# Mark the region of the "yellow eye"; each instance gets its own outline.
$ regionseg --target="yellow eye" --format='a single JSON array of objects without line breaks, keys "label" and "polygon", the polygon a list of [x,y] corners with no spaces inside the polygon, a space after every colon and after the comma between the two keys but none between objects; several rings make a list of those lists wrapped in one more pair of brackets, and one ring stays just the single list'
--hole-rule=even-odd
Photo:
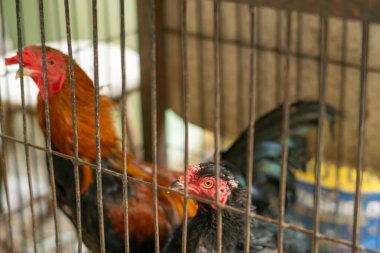
[{"label": "yellow eye", "polygon": [[211,188],[213,185],[213,181],[209,180],[205,181],[202,183],[202,184],[204,188]]}]

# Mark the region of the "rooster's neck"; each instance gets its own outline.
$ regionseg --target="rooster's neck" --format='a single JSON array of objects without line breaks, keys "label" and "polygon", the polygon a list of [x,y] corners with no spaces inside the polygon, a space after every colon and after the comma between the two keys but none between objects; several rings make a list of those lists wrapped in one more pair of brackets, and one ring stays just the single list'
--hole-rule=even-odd
[{"label": "rooster's neck", "polygon": [[[96,145],[95,138],[96,134],[95,121],[95,104],[93,83],[90,79],[77,65],[74,69],[75,87],[76,116],[78,139],[79,144],[78,146],[79,156],[86,160],[92,161],[96,160]],[[49,110],[50,120],[51,138],[54,145],[58,151],[70,155],[74,155],[74,138],[72,114],[72,108],[71,87],[68,72],[66,78],[61,90],[57,94],[52,94],[49,98]],[[99,100],[100,137],[102,157],[111,156],[118,152],[119,146],[118,140],[114,126],[113,117],[113,104],[111,100],[105,97],[101,96]],[[38,99],[37,110],[38,118],[41,129],[46,133],[46,124],[44,102],[43,98],[39,95]]]}]

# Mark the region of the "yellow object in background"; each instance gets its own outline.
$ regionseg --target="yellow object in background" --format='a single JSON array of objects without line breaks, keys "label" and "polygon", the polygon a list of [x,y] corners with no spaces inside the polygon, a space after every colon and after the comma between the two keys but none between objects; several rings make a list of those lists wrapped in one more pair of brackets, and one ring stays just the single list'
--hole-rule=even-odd
[{"label": "yellow object in background", "polygon": [[[338,170],[335,163],[326,162],[321,165],[321,186],[326,188],[333,189],[337,189],[344,192],[351,193],[355,193],[356,187],[356,176],[357,172],[356,168],[352,168],[345,166],[341,166]],[[362,193],[380,193],[380,177],[370,172],[364,171],[362,175]],[[297,180],[307,183],[311,184],[315,184],[315,159],[313,159],[308,162],[306,173],[300,170],[296,170],[295,173]]]}]

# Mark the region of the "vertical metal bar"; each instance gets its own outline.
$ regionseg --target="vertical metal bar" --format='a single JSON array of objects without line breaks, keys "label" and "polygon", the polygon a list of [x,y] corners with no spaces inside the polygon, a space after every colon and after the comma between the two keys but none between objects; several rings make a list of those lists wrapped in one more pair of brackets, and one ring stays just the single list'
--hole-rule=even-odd
[{"label": "vertical metal bar", "polygon": [[[4,188],[6,200],[7,207],[8,223],[8,235],[10,244],[10,248],[11,252],[14,252],[13,230],[12,227],[12,216],[10,198],[9,191],[8,178],[6,165],[5,158],[5,140],[3,137],[1,141],[2,142],[1,147],[3,151],[2,157],[1,158],[2,176],[2,180],[4,183]],[[1,97],[1,90],[0,93],[0,121],[1,133],[4,133],[4,128],[3,124],[4,120],[3,113],[3,103]],[[4,52],[3,52],[2,56],[5,56]]]},{"label": "vertical metal bar", "polygon": [[361,201],[361,197],[362,179],[364,168],[365,141],[365,126],[366,114],[367,92],[367,74],[369,38],[369,22],[365,20],[362,23],[362,41],[361,64],[360,87],[360,100],[359,123],[359,129],[358,136],[359,134],[358,147],[358,158],[356,174],[355,202],[354,209],[354,219],[353,230],[352,243],[353,241],[352,252],[356,253],[359,251],[358,249],[360,233],[359,229],[360,225]]},{"label": "vertical metal bar", "polygon": [[[80,40],[79,39],[79,25],[77,11],[77,5],[78,1],[73,0],[71,5],[72,7],[72,12],[73,23],[74,25],[72,30],[73,32],[74,41]],[[74,54],[77,61],[80,61],[79,54],[80,50],[76,49],[75,51],[74,49]]]},{"label": "vertical metal bar", "polygon": [[281,139],[282,145],[281,171],[280,191],[279,206],[280,215],[279,215],[278,238],[278,252],[283,253],[284,251],[283,247],[284,241],[284,232],[285,210],[286,191],[286,187],[288,156],[288,141],[289,131],[290,109],[290,102],[289,91],[290,87],[289,83],[289,79],[290,63],[289,59],[291,40],[291,13],[288,9],[287,14],[286,42],[286,57],[284,83],[283,89],[282,126],[282,135]]},{"label": "vertical metal bar", "polygon": [[[36,189],[36,193],[37,197],[41,197],[41,189],[40,191],[41,180],[40,176],[41,166],[39,166],[37,155],[37,150],[33,148],[31,150],[31,159],[33,163],[32,165],[35,170],[35,181],[37,185]],[[36,116],[32,112],[28,112],[28,118],[30,122],[30,131],[31,135],[30,140],[31,144],[36,142],[36,129],[33,120]],[[44,227],[43,225],[38,228],[38,234],[39,238],[45,238]],[[43,214],[44,210],[43,202],[42,201],[38,201],[37,203],[38,207],[38,212],[42,214]],[[45,218],[41,215],[36,216],[38,220],[38,224],[43,224]],[[30,101],[31,101],[31,92],[29,88],[27,91],[27,96]],[[45,252],[45,246],[44,244],[40,244],[39,246],[42,252]]]},{"label": "vertical metal bar", "polygon": [[[263,110],[263,98],[262,100],[263,94],[263,90],[262,77],[261,68],[262,64],[257,64],[256,67],[256,88],[258,95],[257,97],[256,108],[257,113],[260,115]],[[256,16],[255,14],[256,20],[255,19],[256,26],[255,33],[256,40],[256,44],[257,46],[261,46],[262,42],[261,35],[261,24],[262,26],[261,17],[262,17],[261,12],[261,7],[258,7],[256,11]],[[262,54],[261,50],[257,50],[256,53],[257,62],[261,63],[262,58]]]},{"label": "vertical metal bar", "polygon": [[301,56],[303,52],[303,14],[301,13],[297,13],[297,42],[296,49],[297,53],[296,68],[296,100],[297,100],[301,99],[302,89],[302,69],[303,67],[302,62],[303,60]]},{"label": "vertical metal bar", "polygon": [[319,222],[319,206],[320,192],[321,170],[322,165],[323,161],[324,143],[323,138],[324,130],[323,130],[325,115],[325,107],[326,79],[327,57],[327,44],[328,24],[328,20],[326,16],[322,15],[320,17],[320,25],[321,29],[320,33],[321,37],[320,52],[321,63],[320,61],[319,86],[319,101],[320,105],[319,112],[318,129],[317,152],[317,158],[315,168],[316,182],[314,192],[314,200],[313,223],[313,230],[312,253],[318,253],[318,244]]},{"label": "vertical metal bar", "polygon": [[[9,141],[9,142],[11,146],[7,148],[14,152],[14,162],[17,185],[17,200],[19,204],[20,202],[20,207],[24,202],[24,197],[22,193],[22,187],[20,183],[21,181],[20,170],[19,161],[19,157],[16,143],[13,141]],[[18,214],[22,217],[20,218],[21,228],[21,236],[23,236],[23,238],[27,238],[27,229],[25,216],[25,212],[23,211]],[[27,244],[27,240],[21,242],[21,248],[25,248]],[[11,136],[15,136],[15,133],[13,128],[11,128],[10,131]],[[8,89],[8,97],[10,97],[10,93]],[[9,113],[9,118],[11,117],[11,113]],[[7,80],[7,85],[9,84]],[[12,121],[12,119],[9,120]]]},{"label": "vertical metal bar", "polygon": [[220,209],[219,196],[220,161],[220,113],[221,115],[220,104],[221,89],[220,84],[220,40],[219,42],[220,34],[220,4],[219,0],[213,0],[214,35],[214,140],[215,152],[214,157],[216,169],[215,173],[216,179],[216,195],[217,217],[217,252],[220,253],[222,252],[222,210]]},{"label": "vertical metal bar", "polygon": [[37,252],[36,229],[35,214],[34,201],[33,187],[31,171],[30,165],[29,148],[27,144],[29,140],[28,139],[27,124],[26,120],[25,101],[25,94],[23,72],[23,64],[22,49],[23,45],[22,30],[22,21],[21,4],[19,0],[16,0],[16,13],[17,25],[18,47],[19,64],[20,78],[21,91],[22,109],[23,133],[24,139],[25,144],[24,145],[26,160],[27,172],[29,193],[30,199],[30,204],[32,220],[32,228],[33,246],[34,252]]},{"label": "vertical metal bar", "polygon": [[[111,31],[110,26],[111,28],[109,20],[110,19],[109,10],[109,2],[111,2],[107,0],[103,0],[103,8],[101,13],[103,13],[104,33],[105,38],[103,38],[104,41],[108,43],[111,41],[111,37],[110,32]],[[106,80],[109,80],[111,65],[112,64],[105,64],[106,69],[104,70],[103,71],[103,72],[106,76]],[[108,62],[110,62],[110,47],[106,47],[106,56],[105,60]],[[111,94],[113,93],[111,90]],[[109,85],[111,84],[106,84]]]},{"label": "vertical metal bar", "polygon": [[95,94],[94,98],[95,108],[95,130],[96,152],[97,155],[96,160],[97,167],[96,172],[97,194],[98,210],[99,234],[100,242],[100,249],[102,253],[106,252],[105,251],[105,243],[103,211],[102,185],[102,178],[101,157],[100,134],[99,106],[99,80],[98,57],[98,38],[97,15],[97,0],[92,0],[92,20],[93,28],[92,26],[93,34],[93,43],[94,65],[94,88]]},{"label": "vertical metal bar", "polygon": [[188,70],[188,62],[187,39],[187,0],[181,0],[180,22],[181,30],[181,41],[182,63],[182,70],[183,102],[184,121],[185,129],[185,135],[184,158],[185,177],[184,194],[184,205],[183,203],[184,211],[182,231],[182,252],[185,253],[187,252],[187,229],[188,217],[187,213],[188,203],[188,178],[189,148],[189,137],[188,139],[189,131],[189,93]]},{"label": "vertical metal bar", "polygon": [[281,96],[282,72],[281,67],[282,59],[282,55],[279,53],[281,49],[282,22],[282,10],[276,10],[276,61],[276,83],[275,100],[277,105],[281,102]]},{"label": "vertical metal bar", "polygon": [[[344,114],[344,104],[346,96],[346,76],[347,70],[346,72],[347,50],[347,20],[343,19],[342,35],[341,42],[342,40],[341,53],[341,63],[342,61],[340,74],[339,101],[339,106],[338,110]],[[337,140],[338,144],[337,149],[337,155],[336,172],[335,179],[338,184],[339,182],[339,175],[340,167],[342,166],[344,158],[345,136],[344,134],[345,126],[343,117],[339,117],[338,122],[338,133]],[[334,216],[336,219],[339,215],[339,211],[340,207],[339,202],[339,198],[336,198],[336,207],[334,211]],[[339,230],[339,226],[338,222],[335,226],[335,234],[337,235]]]},{"label": "vertical metal bar", "polygon": [[52,8],[52,12],[55,18],[55,24],[54,29],[56,32],[56,38],[59,42],[61,39],[62,33],[61,29],[61,25],[59,11],[60,10],[59,5],[60,1],[51,1],[50,3],[53,9]]},{"label": "vertical metal bar", "polygon": [[77,252],[80,253],[82,250],[82,234],[81,211],[80,188],[80,179],[78,161],[78,137],[77,124],[76,105],[75,82],[73,62],[72,46],[71,41],[71,34],[70,13],[69,4],[68,0],[64,0],[65,14],[65,18],[67,43],[69,59],[69,71],[71,91],[71,102],[72,118],[73,126],[72,124],[74,137],[73,139],[74,143],[74,174],[75,188],[76,210],[76,223],[78,243],[78,248]]},{"label": "vertical metal bar", "polygon": [[[7,168],[5,158],[5,139],[1,137],[1,149],[3,152],[1,159],[2,174],[3,175],[2,180],[4,183],[4,188],[6,200],[7,207],[8,223],[8,235],[10,246],[9,248],[11,252],[14,252],[14,240],[13,235],[11,206],[9,190],[8,177]],[[2,45],[1,54],[4,59],[6,52],[5,35],[5,29],[4,10],[3,1],[0,1],[0,7],[1,29],[1,41]],[[0,90],[0,129],[2,134],[4,134],[4,105],[2,99],[1,87]],[[7,81],[7,69],[4,76]],[[8,86],[7,88],[8,92],[9,92]]]},{"label": "vertical metal bar", "polygon": [[[156,91],[157,99],[157,151],[158,153],[157,158],[158,162],[162,165],[166,163],[165,108],[166,110],[166,93],[165,70],[166,65],[165,58],[165,51],[163,29],[163,1],[155,1],[153,16],[150,2],[153,0],[139,0],[137,3],[138,11],[140,60],[141,66],[141,73],[151,73],[152,68],[156,68],[155,75]],[[141,87],[142,99],[141,99],[143,119],[144,150],[145,160],[148,161],[153,161],[152,148],[153,144],[152,141],[153,125],[151,114],[151,107],[152,95],[151,91],[152,75],[147,75],[141,74]],[[151,46],[153,36],[155,40],[154,51],[156,55],[156,60],[152,63]],[[154,31],[152,31],[151,23],[154,22]],[[156,66],[152,64],[156,62]]]},{"label": "vertical metal bar", "polygon": [[[37,186],[35,190],[37,197],[41,196],[40,184],[41,180],[40,176],[41,168],[38,163],[37,154],[37,149],[31,149],[30,154],[33,168],[36,168],[35,173],[35,181]],[[27,118],[30,123],[29,134],[30,132],[30,140],[29,138],[30,143],[35,143],[36,139],[36,129],[33,120],[35,117],[34,113],[27,111],[28,116]],[[38,229],[38,238],[45,238],[44,228],[45,226],[41,225]],[[43,202],[38,200],[37,204],[38,206],[37,213],[43,214],[44,211]],[[27,41],[27,37],[25,35],[25,21],[23,18],[22,23],[22,34],[23,38]],[[32,101],[31,89],[29,87],[26,91],[26,96],[29,101]],[[44,220],[43,215],[37,215],[37,224],[43,224]],[[42,252],[45,252],[45,244],[41,243],[39,247]],[[21,6],[21,13],[22,11],[22,4]]]},{"label": "vertical metal bar", "polygon": [[128,171],[127,162],[127,126],[126,89],[126,75],[125,52],[125,9],[124,0],[120,0],[120,34],[121,64],[121,69],[122,91],[122,109],[121,113],[122,121],[122,151],[123,173],[123,180],[122,178],[123,186],[123,192],[124,214],[124,235],[125,249],[125,253],[129,253],[129,230],[128,215],[129,211],[128,206],[128,180],[127,175]]},{"label": "vertical metal bar", "polygon": [[150,25],[152,42],[151,47],[151,62],[152,60],[151,77],[151,120],[153,124],[152,129],[152,144],[153,142],[152,150],[153,172],[153,179],[152,186],[154,202],[153,208],[154,210],[154,229],[155,249],[155,253],[159,252],[159,238],[158,215],[158,209],[157,186],[157,91],[156,68],[157,64],[156,57],[156,28],[155,24],[156,16],[156,7],[155,0],[150,0],[150,8],[152,17],[152,21]]},{"label": "vertical metal bar", "polygon": [[[206,94],[204,82],[205,77],[205,73],[203,65],[204,47],[203,49],[204,43],[204,39],[197,39],[197,58],[198,60],[196,65],[197,67],[198,79],[197,96],[199,99],[199,107],[200,123],[201,127],[206,125],[206,113],[205,106],[206,108],[205,102],[205,98]],[[197,18],[197,29],[198,33],[203,35],[204,31],[204,25],[202,21],[203,9],[203,4],[206,3],[202,0],[198,0],[196,8]],[[205,150],[206,142],[205,133],[203,132],[202,146],[202,150]],[[204,159],[206,159],[206,154],[202,154]]]},{"label": "vertical metal bar", "polygon": [[45,35],[44,12],[43,0],[39,0],[40,34],[41,37],[42,53],[43,77],[44,93],[45,100],[44,98],[45,121],[46,123],[46,144],[48,151],[48,166],[50,173],[50,182],[52,190],[52,199],[53,213],[55,229],[55,236],[56,248],[57,252],[60,252],[59,235],[59,227],[57,205],[56,192],[54,170],[52,158],[51,138],[50,117],[48,97],[47,71],[46,58]]},{"label": "vertical metal bar", "polygon": [[[236,74],[236,82],[237,90],[236,95],[237,107],[236,105],[237,110],[236,117],[235,121],[241,126],[245,126],[245,121],[244,119],[239,112],[243,112],[245,107],[245,101],[243,97],[244,93],[242,92],[244,87],[243,76],[243,62],[244,57],[243,54],[243,47],[237,45],[237,50],[236,59],[237,65],[236,69],[238,70]],[[242,42],[243,40],[243,20],[242,9],[246,9],[245,7],[240,4],[236,4],[236,35],[237,41]],[[251,14],[251,10],[249,10],[250,12]],[[202,64],[201,67],[202,69]]]},{"label": "vertical metal bar", "polygon": [[249,216],[251,211],[251,203],[252,193],[251,189],[252,187],[253,167],[254,159],[253,161],[254,153],[254,136],[255,114],[256,90],[254,75],[255,59],[254,55],[255,35],[255,11],[253,3],[255,1],[251,0],[249,4],[250,29],[249,34],[250,38],[249,57],[249,84],[248,82],[249,90],[249,126],[247,144],[247,171],[247,191],[246,210],[245,233],[245,252],[249,253],[250,251],[251,220]]}]

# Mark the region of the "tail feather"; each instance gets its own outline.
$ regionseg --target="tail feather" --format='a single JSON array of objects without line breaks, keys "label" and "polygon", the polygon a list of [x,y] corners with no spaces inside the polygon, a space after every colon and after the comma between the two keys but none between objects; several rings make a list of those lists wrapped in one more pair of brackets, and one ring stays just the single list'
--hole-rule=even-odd
[{"label": "tail feather", "polygon": [[[290,107],[290,125],[289,123],[290,134],[288,143],[289,147],[289,161],[295,161],[294,157],[304,157],[308,159],[308,155],[306,152],[307,142],[305,136],[310,128],[316,127],[318,124],[319,112],[320,103],[315,101],[301,101],[293,103]],[[276,143],[281,143],[282,125],[282,105],[281,105],[258,119],[255,124],[255,146],[254,159],[260,159],[267,152],[268,156],[272,152],[282,151],[281,146],[272,145],[272,147],[268,147],[268,141]],[[230,147],[230,148],[221,154],[222,159],[233,164],[245,175],[247,156],[247,140],[248,130],[245,130],[239,137]],[[332,119],[337,113],[335,109],[332,106],[326,105],[325,115],[327,119]]]},{"label": "tail feather", "polygon": [[[255,123],[254,152],[254,168],[253,185],[268,198],[278,198],[278,192],[281,173],[282,143],[281,144],[282,130],[282,116],[283,118],[282,106],[280,106],[259,118]],[[306,165],[311,156],[309,150],[306,136],[309,129],[317,127],[318,123],[320,107],[320,103],[316,101],[300,101],[290,105],[290,115],[288,145],[288,154],[287,191],[287,202],[294,202],[296,198],[294,187],[295,178],[292,169],[306,169]],[[223,161],[230,163],[235,170],[236,174],[240,174],[246,177],[247,159],[247,140],[248,130],[245,130],[231,146],[229,149],[221,153],[221,157]],[[326,105],[325,117],[331,121],[337,113],[333,107]],[[278,203],[275,199],[270,202]],[[255,203],[255,196],[253,196],[253,203]]]}]

